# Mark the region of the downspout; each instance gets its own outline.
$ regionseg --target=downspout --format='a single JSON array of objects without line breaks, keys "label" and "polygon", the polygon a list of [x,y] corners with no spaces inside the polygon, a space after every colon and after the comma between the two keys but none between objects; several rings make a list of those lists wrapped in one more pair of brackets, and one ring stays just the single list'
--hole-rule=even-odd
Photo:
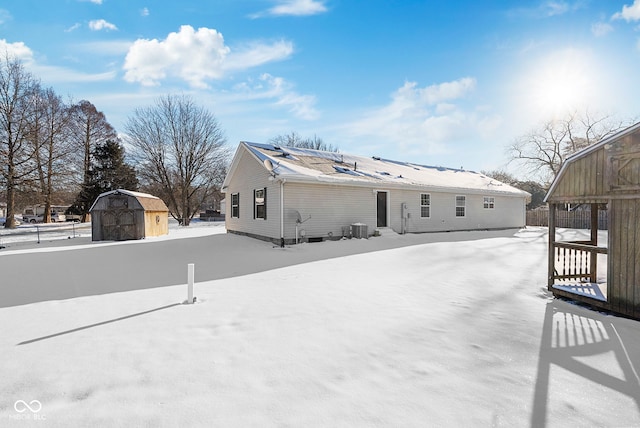
[{"label": "downspout", "polygon": [[280,247],[284,249],[284,194],[283,196],[284,188],[284,179],[281,179],[280,182]]}]

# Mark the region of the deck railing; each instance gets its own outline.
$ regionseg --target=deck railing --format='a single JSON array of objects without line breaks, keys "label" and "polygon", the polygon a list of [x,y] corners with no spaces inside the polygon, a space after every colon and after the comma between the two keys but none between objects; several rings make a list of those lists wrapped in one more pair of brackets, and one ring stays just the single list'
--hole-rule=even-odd
[{"label": "deck railing", "polygon": [[576,280],[582,282],[597,282],[597,254],[607,254],[607,248],[595,246],[588,241],[575,241],[573,242],[556,242],[553,244],[554,250],[554,268],[552,282],[556,280]]}]

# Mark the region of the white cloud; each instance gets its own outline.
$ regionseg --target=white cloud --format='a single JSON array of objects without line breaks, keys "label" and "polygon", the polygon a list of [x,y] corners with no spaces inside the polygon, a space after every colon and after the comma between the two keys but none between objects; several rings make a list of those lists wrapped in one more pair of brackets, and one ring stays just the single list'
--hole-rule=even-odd
[{"label": "white cloud", "polygon": [[72,32],[81,27],[81,24],[79,23],[75,23],[70,27],[64,30],[64,32],[68,32],[66,33]]},{"label": "white cloud", "polygon": [[272,61],[287,58],[293,53],[293,46],[291,42],[283,41],[277,41],[270,45],[256,43],[243,47],[236,52],[230,52],[223,65],[224,70],[240,70],[249,68]]},{"label": "white cloud", "polygon": [[569,4],[565,2],[554,1],[550,1],[543,4],[542,8],[546,13],[547,16],[551,16],[562,15],[572,9]]},{"label": "white cloud", "polygon": [[89,2],[94,4],[101,5],[103,2],[103,0],[78,0],[81,2]]},{"label": "white cloud", "polygon": [[369,137],[373,139],[386,141],[390,144],[396,144],[405,152],[436,153],[444,151],[445,144],[476,133],[489,133],[498,126],[500,119],[485,111],[466,111],[459,102],[475,89],[476,79],[469,77],[461,79],[421,88],[414,82],[407,82],[392,94],[390,103],[366,113],[363,118],[344,126],[344,132],[356,137]]},{"label": "white cloud", "polygon": [[[438,85],[434,85],[421,89],[417,89],[416,91],[424,101],[430,104],[435,104],[444,101],[460,98],[475,89],[476,82],[474,78],[466,77],[459,80],[443,83]],[[415,87],[415,83],[410,84]],[[405,82],[405,87],[408,85]]]},{"label": "white cloud", "polygon": [[86,52],[90,52],[94,54],[120,56],[126,54],[132,45],[131,41],[125,40],[109,40],[107,41],[97,41],[82,43],[76,46],[80,49]]},{"label": "white cloud", "polygon": [[300,94],[293,90],[293,85],[282,78],[273,76],[267,73],[263,73],[257,81],[251,80],[238,85],[233,89],[245,100],[249,100],[254,101],[258,100],[269,101],[273,106],[285,108],[297,118],[305,120],[314,120],[319,118],[320,114],[315,107],[316,101],[316,97],[312,95],[306,95]]},{"label": "white cloud", "polygon": [[291,54],[293,49],[290,43],[278,42],[271,45],[254,44],[244,50],[233,52],[226,46],[222,35],[214,29],[200,28],[196,31],[190,25],[183,25],[179,31],[170,33],[165,40],[152,40],[140,39],[134,42],[126,55],[124,67],[126,80],[130,82],[139,82],[146,86],[158,85],[165,78],[176,77],[187,81],[192,87],[207,88],[207,81],[222,78],[226,71],[247,69],[268,62],[285,58]]},{"label": "white cloud", "polygon": [[146,7],[144,7],[140,12],[141,16],[145,16],[143,17],[149,16],[150,12],[148,8]]},{"label": "white cloud", "polygon": [[529,6],[512,9],[507,12],[511,17],[543,18],[558,16],[577,11],[585,7],[587,4],[585,0],[577,0],[573,2],[554,0],[540,2],[537,6]]},{"label": "white cloud", "polygon": [[46,80],[47,84],[62,82],[84,83],[112,81],[117,77],[116,71],[109,71],[101,73],[96,73],[90,74],[76,71],[68,68],[37,65],[34,64],[30,69],[38,76],[44,76],[43,80]]},{"label": "white cloud", "polygon": [[287,0],[272,8],[268,11],[273,15],[294,15],[298,16],[311,15],[325,12],[327,10],[323,1],[309,0]]},{"label": "white cloud", "polygon": [[12,19],[12,17],[8,10],[2,9],[0,9],[0,25],[1,25],[8,21]]},{"label": "white cloud", "polygon": [[11,57],[19,60],[26,64],[33,62],[33,53],[31,49],[22,42],[18,42],[10,43],[5,40],[7,39],[0,39],[0,52],[3,56],[5,52]]},{"label": "white cloud", "polygon": [[109,30],[117,30],[117,28],[114,24],[110,23],[103,19],[98,19],[100,20],[93,20],[88,23],[89,27],[92,31]]},{"label": "white cloud", "polygon": [[323,13],[327,11],[324,0],[280,0],[277,5],[264,12],[262,12],[251,15],[252,18],[257,18],[265,16],[308,16]]},{"label": "white cloud", "polygon": [[5,39],[0,39],[0,52],[6,52],[13,58],[20,60],[28,70],[38,76],[43,76],[43,78],[48,84],[58,82],[95,82],[113,80],[116,76],[116,71],[110,71],[102,73],[90,74],[75,71],[67,68],[43,65],[39,64],[35,61],[33,51],[22,42],[8,43]]},{"label": "white cloud", "polygon": [[623,19],[628,22],[632,21],[636,21],[640,20],[640,0],[634,0],[634,3],[630,6],[624,5],[621,12],[616,13],[612,17],[612,19]]},{"label": "white cloud", "polygon": [[591,26],[591,31],[593,35],[597,37],[601,37],[613,31],[613,27],[610,24],[606,23],[598,22],[600,23],[596,23]]}]

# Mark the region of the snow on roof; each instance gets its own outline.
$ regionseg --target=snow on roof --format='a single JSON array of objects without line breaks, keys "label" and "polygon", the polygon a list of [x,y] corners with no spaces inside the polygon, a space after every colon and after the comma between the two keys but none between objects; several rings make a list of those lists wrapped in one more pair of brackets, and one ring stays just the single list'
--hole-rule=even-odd
[{"label": "snow on roof", "polygon": [[92,211],[96,203],[100,198],[111,195],[117,194],[121,194],[130,196],[136,198],[146,210],[167,210],[166,206],[162,200],[156,196],[146,193],[139,192],[122,189],[118,189],[105,192],[101,193],[96,199],[89,210]]},{"label": "snow on roof", "polygon": [[302,181],[329,182],[339,184],[353,184],[370,186],[417,187],[441,190],[479,191],[491,194],[507,194],[515,196],[526,197],[528,193],[476,172],[450,168],[429,166],[374,157],[366,157],[334,152],[329,152],[302,148],[286,147],[247,142],[240,143],[263,163],[267,158],[273,166],[273,174],[291,181]]},{"label": "snow on roof", "polygon": [[112,194],[122,194],[138,198],[144,198],[159,199],[158,197],[150,194],[122,189],[115,189],[117,190],[113,190],[100,194],[99,197],[101,197],[106,196]]}]

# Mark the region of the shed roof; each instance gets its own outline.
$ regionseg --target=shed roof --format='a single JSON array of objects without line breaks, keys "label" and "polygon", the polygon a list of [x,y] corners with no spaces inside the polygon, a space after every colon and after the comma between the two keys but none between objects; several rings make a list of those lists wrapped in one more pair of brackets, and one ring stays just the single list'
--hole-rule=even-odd
[{"label": "shed roof", "polygon": [[117,195],[121,194],[133,197],[138,201],[145,211],[168,211],[166,204],[159,198],[153,195],[145,193],[133,191],[122,189],[117,189],[111,191],[105,192],[99,195],[91,206],[90,211],[92,211],[97,201],[103,197],[111,195]]},{"label": "shed roof", "polygon": [[569,169],[571,168],[571,165],[600,149],[623,138],[640,130],[640,122],[638,122],[594,144],[576,152],[567,158],[563,164],[559,172],[553,181],[544,199],[545,203],[551,197]]},{"label": "shed roof", "polygon": [[264,168],[271,167],[274,174],[289,181],[356,185],[371,187],[421,188],[437,191],[449,191],[472,192],[522,197],[529,197],[528,193],[477,172],[451,168],[422,165],[414,163],[397,161],[375,157],[368,157],[332,152],[290,147],[281,147],[268,144],[241,142],[222,189],[228,187],[228,181],[233,174],[242,150],[246,150],[262,164]]}]

